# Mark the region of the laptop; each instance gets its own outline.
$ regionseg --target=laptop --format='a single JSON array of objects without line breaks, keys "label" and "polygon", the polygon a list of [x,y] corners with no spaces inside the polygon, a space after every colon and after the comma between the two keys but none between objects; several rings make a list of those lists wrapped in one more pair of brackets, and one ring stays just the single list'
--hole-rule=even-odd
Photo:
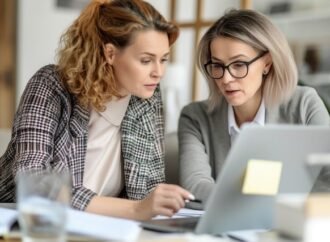
[{"label": "laptop", "polygon": [[182,218],[158,220],[153,220],[142,223],[141,226],[146,229],[165,232],[181,232],[190,231],[200,234],[204,233],[218,235],[231,231],[244,230],[249,230],[270,229],[274,228],[273,217],[276,199],[276,195],[249,195],[241,193],[242,187],[243,179],[248,161],[252,159],[278,161],[282,161],[282,170],[277,195],[285,193],[295,193],[306,194],[310,193],[322,167],[311,168],[307,166],[306,160],[309,155],[315,153],[330,153],[330,127],[324,126],[280,125],[270,125],[262,126],[248,125],[243,127],[240,134],[234,143],[228,154],[224,165],[216,180],[216,184],[205,206],[205,214],[199,218]]}]

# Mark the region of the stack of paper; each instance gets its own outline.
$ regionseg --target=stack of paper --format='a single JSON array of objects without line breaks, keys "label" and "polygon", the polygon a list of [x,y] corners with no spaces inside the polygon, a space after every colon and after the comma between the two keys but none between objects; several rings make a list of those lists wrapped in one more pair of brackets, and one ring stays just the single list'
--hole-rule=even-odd
[{"label": "stack of paper", "polygon": [[97,238],[104,239],[119,241],[135,241],[138,237],[141,230],[139,223],[131,220],[122,219],[104,216],[88,213],[70,209],[68,212],[68,221],[67,228],[68,232],[89,236]]},{"label": "stack of paper", "polygon": [[171,217],[160,215],[157,216],[153,218],[154,220],[161,219],[177,218],[192,217],[199,217],[203,215],[204,214],[204,210],[197,210],[193,209],[181,208],[176,214]]},{"label": "stack of paper", "polygon": [[[108,240],[123,241],[133,241],[137,240],[141,230],[139,223],[131,220],[122,219],[88,213],[71,209],[68,209],[67,214],[68,218],[67,225],[67,229],[69,240],[72,234],[77,238],[85,238],[83,237],[91,238]],[[14,232],[12,235],[10,230],[15,221],[17,221],[18,215],[18,211],[4,208],[0,208],[0,237],[3,236],[10,238],[20,236],[20,233]]]},{"label": "stack of paper", "polygon": [[12,226],[17,220],[18,212],[15,210],[8,209],[4,208],[0,208],[0,237],[5,235],[8,234]]}]

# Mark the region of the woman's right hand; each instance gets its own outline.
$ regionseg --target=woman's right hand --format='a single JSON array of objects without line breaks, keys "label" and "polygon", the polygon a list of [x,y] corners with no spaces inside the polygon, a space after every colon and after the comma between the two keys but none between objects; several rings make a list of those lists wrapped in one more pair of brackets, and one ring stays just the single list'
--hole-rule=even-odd
[{"label": "woman's right hand", "polygon": [[144,199],[136,202],[136,216],[138,220],[147,220],[153,217],[158,215],[162,215],[170,217],[174,215],[177,211],[185,206],[185,200],[194,200],[194,196],[191,193],[177,185],[165,184],[160,184]]}]

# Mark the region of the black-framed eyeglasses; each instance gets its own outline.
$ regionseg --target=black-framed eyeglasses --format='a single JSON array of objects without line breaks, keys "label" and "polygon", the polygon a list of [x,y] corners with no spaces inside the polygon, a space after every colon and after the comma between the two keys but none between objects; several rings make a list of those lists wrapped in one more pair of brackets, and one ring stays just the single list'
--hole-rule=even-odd
[{"label": "black-framed eyeglasses", "polygon": [[240,79],[246,77],[248,74],[249,69],[249,65],[256,61],[260,58],[264,56],[269,51],[265,51],[260,54],[254,58],[250,61],[247,62],[243,61],[235,61],[227,65],[223,65],[223,64],[210,61],[204,65],[204,67],[207,73],[211,78],[216,79],[221,79],[224,75],[226,68],[229,72],[232,77]]}]

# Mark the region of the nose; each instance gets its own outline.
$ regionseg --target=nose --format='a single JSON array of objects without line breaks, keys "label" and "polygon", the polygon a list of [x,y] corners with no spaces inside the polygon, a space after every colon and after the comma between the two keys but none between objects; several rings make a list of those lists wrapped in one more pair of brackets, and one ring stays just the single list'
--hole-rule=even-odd
[{"label": "nose", "polygon": [[222,78],[219,80],[222,80],[223,83],[226,84],[233,81],[235,79],[230,73],[227,67],[225,70],[224,68],[224,74]]},{"label": "nose", "polygon": [[154,64],[151,75],[153,76],[151,77],[158,78],[162,77],[164,73],[165,67],[162,63],[158,63],[158,62]]}]

